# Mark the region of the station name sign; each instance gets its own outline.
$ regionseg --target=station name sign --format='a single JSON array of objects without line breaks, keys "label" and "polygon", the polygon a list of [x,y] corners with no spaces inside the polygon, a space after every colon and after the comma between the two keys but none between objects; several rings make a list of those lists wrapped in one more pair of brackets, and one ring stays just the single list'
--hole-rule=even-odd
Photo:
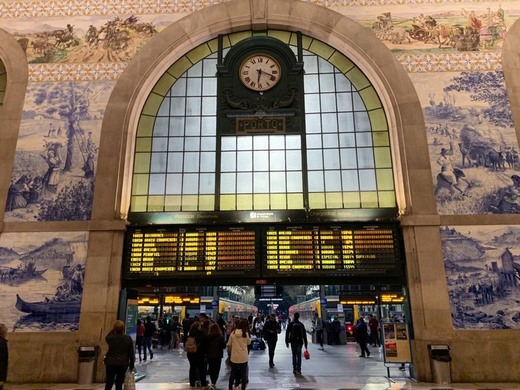
[{"label": "station name sign", "polygon": [[264,132],[275,133],[279,132],[284,133],[286,130],[286,117],[236,117],[236,133],[245,133]]}]

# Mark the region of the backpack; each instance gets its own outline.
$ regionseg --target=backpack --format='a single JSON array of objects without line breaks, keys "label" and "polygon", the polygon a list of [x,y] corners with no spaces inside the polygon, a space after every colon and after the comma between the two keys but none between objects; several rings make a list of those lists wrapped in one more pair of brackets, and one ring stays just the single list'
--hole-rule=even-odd
[{"label": "backpack", "polygon": [[293,322],[291,329],[290,336],[290,341],[293,342],[299,343],[303,343],[303,334],[304,330],[303,325],[299,322]]},{"label": "backpack", "polygon": [[190,353],[195,353],[197,352],[197,348],[198,346],[196,342],[195,337],[189,336],[185,344],[184,348],[185,352]]}]

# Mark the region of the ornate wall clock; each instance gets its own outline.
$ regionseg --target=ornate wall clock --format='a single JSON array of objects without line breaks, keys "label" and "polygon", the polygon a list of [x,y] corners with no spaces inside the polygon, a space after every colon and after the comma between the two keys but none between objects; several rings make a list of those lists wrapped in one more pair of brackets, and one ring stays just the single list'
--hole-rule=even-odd
[{"label": "ornate wall clock", "polygon": [[239,77],[244,86],[254,91],[266,91],[272,88],[279,82],[282,75],[282,71],[279,63],[273,56],[263,53],[257,53],[246,58],[239,67]]}]

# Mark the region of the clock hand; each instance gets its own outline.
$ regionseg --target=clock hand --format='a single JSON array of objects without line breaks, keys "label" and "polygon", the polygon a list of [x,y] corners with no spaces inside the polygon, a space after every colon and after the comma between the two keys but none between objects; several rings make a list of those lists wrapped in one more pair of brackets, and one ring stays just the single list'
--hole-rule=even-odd
[{"label": "clock hand", "polygon": [[258,84],[260,81],[260,79],[262,71],[261,69],[257,69],[258,76],[257,81]]}]

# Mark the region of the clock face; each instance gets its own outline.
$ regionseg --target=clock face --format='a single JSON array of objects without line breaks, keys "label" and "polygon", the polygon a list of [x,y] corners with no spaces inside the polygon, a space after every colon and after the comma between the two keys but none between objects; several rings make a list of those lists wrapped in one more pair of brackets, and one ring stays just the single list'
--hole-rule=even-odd
[{"label": "clock face", "polygon": [[275,86],[279,81],[281,77],[281,68],[279,64],[272,56],[264,54],[255,54],[245,59],[240,66],[239,71],[239,77],[244,86],[254,91],[258,91],[260,92],[268,90]]}]

